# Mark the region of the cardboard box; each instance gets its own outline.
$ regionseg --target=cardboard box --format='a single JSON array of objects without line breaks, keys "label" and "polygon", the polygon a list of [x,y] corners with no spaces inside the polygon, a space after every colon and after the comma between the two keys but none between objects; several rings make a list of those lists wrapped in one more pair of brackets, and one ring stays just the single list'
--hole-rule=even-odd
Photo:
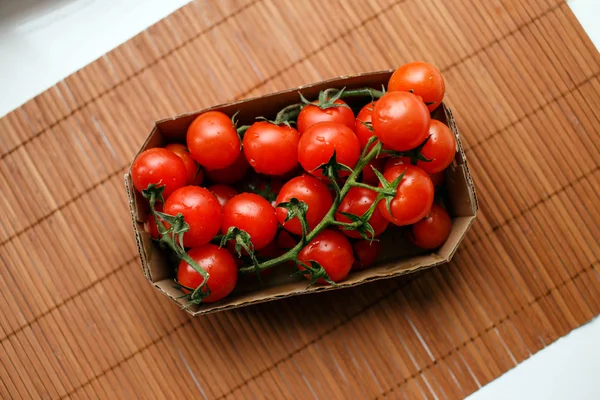
[{"label": "cardboard box", "polygon": [[[369,269],[351,273],[347,280],[340,282],[337,287],[317,285],[306,290],[307,280],[301,277],[292,278],[286,273],[277,275],[269,285],[256,290],[246,287],[238,288],[228,297],[216,303],[190,307],[186,310],[193,315],[197,315],[226,310],[292,296],[345,288],[380,279],[395,277],[442,264],[449,261],[475,219],[478,206],[476,195],[457,128],[451,110],[443,104],[434,113],[434,118],[446,123],[457,137],[457,151],[455,160],[446,173],[446,184],[448,192],[448,209],[453,223],[450,235],[445,244],[435,252],[423,252],[407,244],[399,229],[389,229],[381,237],[383,249],[379,264]],[[211,107],[207,109],[162,120],[157,122],[139,152],[145,149],[164,145],[168,136],[184,138],[188,127],[196,116],[208,110],[219,110],[230,116],[239,111],[240,124],[251,124],[256,116],[273,117],[282,108],[290,104],[299,102],[298,90],[308,99],[316,98],[320,90],[333,87],[351,89],[365,87],[380,88],[387,83],[392,70],[336,78],[256,98]],[[186,299],[176,299],[183,294],[173,286],[174,265],[169,263],[166,254],[150,237],[143,227],[147,210],[143,196],[135,191],[129,171],[125,176],[126,186],[135,237],[144,275],[156,288],[181,306],[186,304]],[[348,99],[349,104],[365,103],[368,99]]]}]

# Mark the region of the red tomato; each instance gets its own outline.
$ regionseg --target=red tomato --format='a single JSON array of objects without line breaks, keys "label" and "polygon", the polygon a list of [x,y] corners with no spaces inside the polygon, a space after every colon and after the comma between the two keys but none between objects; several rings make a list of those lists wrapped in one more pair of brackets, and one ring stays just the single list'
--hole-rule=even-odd
[{"label": "red tomato", "polygon": [[[320,233],[305,247],[300,252],[297,260],[309,265],[311,260],[319,263],[324,269],[332,281],[337,283],[347,278],[354,262],[352,246],[346,236],[335,230],[329,229],[325,229]],[[318,283],[327,283],[324,279],[320,278]],[[306,269],[298,264],[300,270]],[[306,276],[310,279],[310,275]]]},{"label": "red tomato", "polygon": [[436,109],[441,103],[443,99],[445,91],[445,83],[441,72],[433,66],[424,62],[411,62],[400,67],[394,72],[389,81],[388,86],[388,91],[392,92],[397,91],[411,91],[422,98],[424,102],[433,103],[427,106],[430,112]]},{"label": "red tomato", "polygon": [[[304,202],[308,205],[307,218],[308,227],[312,230],[320,222],[330,209],[333,203],[332,197],[326,185],[322,181],[310,176],[304,175],[292,179],[283,186],[276,200],[276,204],[287,202],[294,198]],[[277,206],[276,211],[277,220],[286,230],[297,235],[302,235],[302,230],[300,222],[296,217],[284,223],[288,213],[286,209]]]},{"label": "red tomato", "polygon": [[191,184],[192,185],[201,186],[204,180],[204,171],[200,166],[197,171],[197,173]]},{"label": "red tomato", "polygon": [[388,212],[385,199],[379,203],[378,207],[385,218],[396,225],[400,226],[413,224],[422,219],[430,210],[432,206],[434,197],[434,189],[432,181],[428,174],[418,167],[407,164],[403,164],[391,168],[384,173],[384,176],[388,182],[392,182],[404,172],[405,172],[390,206],[392,214]]},{"label": "red tomato", "polygon": [[372,185],[377,185],[379,182],[379,180],[373,171],[373,169],[377,169],[379,172],[383,172],[385,162],[387,162],[382,158],[375,158],[370,161],[364,168],[362,172],[362,182]]},{"label": "red tomato", "polygon": [[198,116],[189,127],[187,131],[187,145],[193,159],[208,170],[221,169],[229,166],[234,163],[240,154],[241,144],[236,130],[230,118],[222,112],[216,111],[208,111]]},{"label": "red tomato", "polygon": [[172,143],[165,146],[166,149],[170,150],[174,153],[181,158],[184,163],[186,170],[187,179],[186,180],[186,185],[193,185],[199,171],[201,172],[197,163],[192,159],[186,146],[182,144],[176,143]]},{"label": "red tomato", "polygon": [[[203,269],[210,274],[207,285],[210,290],[210,295],[202,299],[202,303],[212,303],[222,299],[232,292],[237,282],[238,270],[233,256],[225,249],[212,244],[207,244],[190,249],[187,254]],[[177,279],[178,283],[191,289],[196,289],[203,281],[203,277],[192,267],[186,262],[182,260],[179,265],[177,273]],[[189,294],[190,291],[182,288],[183,292]]]},{"label": "red tomato", "polygon": [[[376,200],[377,193],[367,188],[352,187],[343,199],[335,215],[335,219],[340,222],[351,223],[350,219],[339,212],[349,213],[358,216],[362,216]],[[369,220],[369,222],[374,231],[374,237],[378,236],[387,229],[389,222],[381,213],[377,207]],[[355,230],[342,230],[347,236],[357,239],[363,237]]]},{"label": "red tomato", "polygon": [[410,159],[407,157],[392,157],[387,160],[384,167],[384,173],[393,167],[406,164],[411,164]]},{"label": "red tomato", "polygon": [[417,222],[411,226],[411,233],[409,236],[411,242],[419,247],[426,249],[434,249],[440,247],[446,240],[450,234],[452,223],[448,214],[439,204],[433,204],[432,208],[425,218]]},{"label": "red tomato", "polygon": [[356,259],[353,265],[352,270],[362,270],[367,268],[375,264],[377,258],[381,251],[382,246],[379,241],[361,240],[353,243],[352,245]]},{"label": "red tomato", "polygon": [[[301,110],[297,120],[297,126],[298,130],[301,135],[310,127],[320,122],[337,122],[347,126],[351,129],[354,129],[355,119],[353,111],[348,106],[341,106],[328,108],[323,110],[315,105],[307,105]],[[334,102],[335,104],[346,105],[344,101],[338,99]]]},{"label": "red tomato", "polygon": [[[157,240],[159,239],[159,233],[158,228],[156,222],[152,213],[148,213],[147,216],[146,221],[144,224],[145,231],[149,233],[152,238],[152,239]],[[155,205],[155,210],[161,212],[163,211],[163,207],[162,204],[158,203],[156,204]]]},{"label": "red tomato", "polygon": [[222,207],[214,195],[208,189],[195,186],[187,186],[177,190],[169,197],[165,203],[164,208],[164,213],[175,216],[180,212],[184,217],[185,222],[189,225],[189,230],[183,234],[183,242],[185,247],[194,247],[208,243],[219,231],[222,218]]},{"label": "red tomato", "polygon": [[242,180],[246,175],[249,169],[249,165],[243,153],[240,153],[238,157],[233,164],[227,167],[220,169],[207,170],[206,175],[211,182],[230,185],[238,182]]},{"label": "red tomato", "polygon": [[415,95],[407,92],[388,92],[377,101],[372,116],[372,123],[376,134],[380,140],[387,148],[398,151],[405,151],[410,150],[420,145],[427,137],[431,120],[429,112],[422,99]]},{"label": "red tomato", "polygon": [[291,236],[287,231],[283,230],[281,230],[277,236],[276,242],[278,247],[285,252],[289,251],[291,249],[297,245],[298,241],[298,240]]},{"label": "red tomato", "polygon": [[450,129],[443,123],[436,120],[432,120],[429,130],[430,138],[420,151],[422,155],[431,161],[430,162],[418,161],[417,166],[421,168],[426,172],[430,174],[441,172],[451,164],[454,158],[456,150],[456,141],[454,136]]},{"label": "red tomato", "polygon": [[254,123],[245,133],[243,141],[243,148],[246,159],[256,172],[268,175],[282,175],[294,169],[298,163],[298,144],[300,136],[297,130],[291,127],[284,125],[278,126],[266,121],[260,121]]},{"label": "red tomato", "polygon": [[221,184],[217,184],[209,187],[208,188],[214,195],[217,199],[220,205],[224,207],[225,203],[239,193],[232,187],[225,185]]},{"label": "red tomato", "polygon": [[225,234],[230,227],[234,226],[245,231],[250,235],[252,243],[256,251],[265,247],[274,239],[277,232],[277,220],[273,206],[265,199],[253,193],[243,193],[235,196],[226,203],[223,209],[223,220],[221,228],[222,233]]},{"label": "red tomato", "polygon": [[432,182],[436,188],[439,187],[443,186],[444,180],[445,180],[445,176],[444,171],[442,171],[434,174],[430,174],[430,178],[432,179]]},{"label": "red tomato", "polygon": [[[310,173],[318,177],[323,178],[322,171],[318,168],[329,161],[335,149],[337,162],[345,165],[351,168],[355,166],[360,156],[360,144],[356,136],[352,130],[345,125],[335,122],[321,122],[310,127],[302,136],[299,143],[298,154],[299,161],[303,168]],[[345,176],[349,175],[350,171],[340,171],[340,176]]]},{"label": "red tomato", "polygon": [[376,102],[372,102],[367,104],[361,109],[356,118],[355,123],[354,130],[356,135],[359,140],[361,146],[361,150],[364,150],[369,140],[376,134],[372,131],[363,124],[372,122],[372,115]]},{"label": "red tomato", "polygon": [[163,197],[165,199],[169,197],[171,193],[185,185],[186,181],[186,168],[184,163],[181,158],[171,151],[163,148],[153,148],[144,151],[136,158],[131,168],[131,174],[133,183],[135,188],[138,192],[142,192],[151,184],[161,185],[164,186]]}]

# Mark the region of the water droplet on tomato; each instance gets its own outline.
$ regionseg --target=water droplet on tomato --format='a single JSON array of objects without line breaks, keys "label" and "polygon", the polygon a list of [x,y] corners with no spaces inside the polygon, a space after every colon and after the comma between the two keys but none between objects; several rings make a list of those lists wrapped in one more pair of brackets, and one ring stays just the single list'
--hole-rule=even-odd
[{"label": "water droplet on tomato", "polygon": [[325,138],[321,136],[317,136],[316,139],[317,141],[321,142],[325,142]]}]

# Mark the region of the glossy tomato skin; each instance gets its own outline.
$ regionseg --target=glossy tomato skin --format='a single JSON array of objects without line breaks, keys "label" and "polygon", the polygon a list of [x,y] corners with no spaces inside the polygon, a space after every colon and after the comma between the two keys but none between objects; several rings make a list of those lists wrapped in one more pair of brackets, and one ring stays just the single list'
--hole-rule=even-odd
[{"label": "glossy tomato skin", "polygon": [[256,172],[268,175],[283,175],[294,169],[298,163],[298,144],[300,136],[297,130],[291,127],[284,125],[279,126],[266,121],[260,121],[254,123],[245,133],[243,141],[243,150],[246,158],[250,165]]},{"label": "glossy tomato skin", "polygon": [[[345,125],[335,122],[320,122],[310,127],[301,137],[299,142],[298,155],[299,162],[305,170],[316,177],[323,178],[322,171],[319,167],[330,160],[335,149],[337,162],[345,165],[353,169],[360,156],[360,144],[352,129]],[[349,175],[350,171],[340,171],[340,176],[345,176]]]},{"label": "glossy tomato skin", "polygon": [[423,161],[418,161],[417,166],[421,168],[426,172],[430,174],[441,172],[451,164],[454,159],[456,150],[456,141],[454,135],[448,127],[443,123],[436,120],[432,120],[429,130],[429,139],[421,150],[422,155],[431,161],[427,162]]},{"label": "glossy tomato skin", "polygon": [[403,91],[407,92],[412,90],[415,94],[421,97],[423,101],[428,103],[433,102],[433,104],[426,106],[430,112],[436,109],[442,102],[445,92],[445,83],[441,72],[435,67],[430,64],[423,62],[412,62],[399,67],[393,74],[388,83],[388,91]]},{"label": "glossy tomato skin", "polygon": [[193,159],[208,170],[221,169],[229,166],[234,163],[240,154],[241,150],[241,144],[235,128],[230,118],[222,112],[216,111],[208,111],[198,116],[188,128],[186,138],[187,142],[187,146]]},{"label": "glossy tomato skin", "polygon": [[170,143],[165,146],[166,149],[170,150],[178,156],[179,156],[184,163],[186,170],[186,185],[190,185],[195,184],[195,180],[199,171],[199,166],[192,158],[186,146],[182,144],[178,143]]},{"label": "glossy tomato skin", "polygon": [[407,164],[411,164],[410,159],[407,157],[390,157],[392,158],[388,158],[383,169],[384,173],[390,169],[396,166]]},{"label": "glossy tomato skin", "polygon": [[370,267],[375,264],[377,258],[381,252],[382,247],[379,241],[360,240],[353,243],[352,245],[354,252],[356,258],[352,268],[354,270],[362,270]]},{"label": "glossy tomato skin", "polygon": [[266,200],[258,195],[251,193],[242,193],[235,196],[228,201],[223,208],[223,218],[221,230],[224,235],[230,227],[234,226],[245,231],[250,235],[252,243],[256,251],[265,247],[274,239],[277,232],[277,220],[273,206]]},{"label": "glossy tomato skin", "polygon": [[392,215],[388,212],[385,201],[381,201],[378,205],[379,210],[386,219],[396,225],[400,226],[414,224],[423,218],[430,210],[432,206],[434,197],[434,186],[428,174],[421,169],[415,166],[407,164],[402,164],[391,168],[384,173],[384,176],[388,182],[392,182],[404,172],[404,175],[397,189],[396,195],[391,202],[391,207]]},{"label": "glossy tomato skin", "polygon": [[132,180],[135,188],[138,192],[142,192],[151,184],[164,185],[163,198],[166,199],[176,190],[184,186],[187,178],[185,165],[181,158],[171,151],[164,148],[153,148],[144,151],[136,158],[132,166],[131,171]]},{"label": "glossy tomato skin", "polygon": [[[328,188],[323,182],[316,178],[307,175],[303,175],[292,179],[284,184],[277,197],[276,204],[287,202],[294,198],[304,202],[308,205],[307,218],[308,227],[312,230],[320,222],[327,213],[333,204],[333,200]],[[300,222],[296,217],[284,223],[288,213],[286,209],[277,206],[276,211],[277,220],[288,231],[297,235],[302,235],[302,228]]]},{"label": "glossy tomato skin", "polygon": [[374,132],[369,129],[364,123],[372,123],[372,116],[376,102],[367,103],[358,113],[355,122],[354,131],[360,143],[361,149],[362,151],[366,146],[371,137],[376,136]]},{"label": "glossy tomato skin", "polygon": [[426,217],[412,225],[409,237],[412,243],[424,249],[434,249],[439,247],[444,244],[450,233],[452,225],[451,219],[446,211],[439,205],[434,203],[430,211],[426,216]]},{"label": "glossy tomato skin", "polygon": [[372,116],[372,122],[375,133],[386,148],[398,151],[406,151],[415,148],[421,144],[427,137],[431,120],[429,112],[421,98],[408,92],[388,92],[377,101]]},{"label": "glossy tomato skin", "polygon": [[221,184],[217,184],[209,187],[208,188],[213,194],[216,198],[221,206],[224,206],[227,202],[229,200],[238,194],[237,190],[230,186]]},{"label": "glossy tomato skin", "polygon": [[[366,188],[352,187],[341,202],[335,215],[335,219],[340,222],[351,223],[350,219],[339,212],[349,213],[358,216],[362,216],[370,207],[376,199],[378,193]],[[376,207],[369,221],[374,231],[374,237],[378,236],[386,230],[390,222],[381,214],[380,210]],[[352,238],[361,238],[361,235],[355,230],[342,230],[343,233]]]},{"label": "glossy tomato skin", "polygon": [[208,189],[195,186],[187,186],[177,190],[169,197],[165,203],[164,208],[164,213],[175,216],[180,212],[184,217],[185,222],[189,225],[189,230],[183,234],[183,242],[185,247],[196,247],[208,243],[219,231],[222,219],[222,207],[214,195]]},{"label": "glossy tomato skin", "polygon": [[[236,263],[232,255],[225,249],[212,244],[206,244],[190,249],[187,253],[200,267],[209,273],[209,277],[207,285],[211,292],[209,296],[203,298],[202,303],[212,303],[222,299],[232,292],[237,282],[238,270]],[[203,281],[203,277],[186,262],[182,260],[178,266],[177,277],[178,283],[192,289],[196,289]],[[183,289],[184,293],[189,293],[189,290]]]},{"label": "glossy tomato skin", "polygon": [[380,158],[373,159],[363,168],[362,173],[361,182],[376,186],[379,182],[379,180],[375,174],[373,170],[375,169],[378,171],[383,173],[385,162],[386,164],[386,159]]},{"label": "glossy tomato skin", "polygon": [[342,106],[328,108],[323,110],[315,105],[307,105],[303,108],[298,116],[297,125],[298,130],[301,135],[310,127],[320,122],[337,122],[347,126],[351,129],[354,129],[355,117],[353,111],[348,107],[344,101],[337,99],[334,103]]},{"label": "glossy tomato skin", "polygon": [[210,182],[230,185],[234,184],[242,180],[247,174],[250,167],[243,153],[240,153],[237,159],[230,166],[220,169],[207,170],[206,175]]},{"label": "glossy tomato skin", "polygon": [[[326,229],[321,232],[299,253],[298,258],[299,261],[309,265],[311,260],[319,263],[325,270],[331,280],[337,283],[347,278],[354,262],[354,257],[352,247],[346,236],[336,230]],[[319,279],[318,283],[326,283],[324,279]],[[304,269],[299,263],[298,268],[302,270]]]}]

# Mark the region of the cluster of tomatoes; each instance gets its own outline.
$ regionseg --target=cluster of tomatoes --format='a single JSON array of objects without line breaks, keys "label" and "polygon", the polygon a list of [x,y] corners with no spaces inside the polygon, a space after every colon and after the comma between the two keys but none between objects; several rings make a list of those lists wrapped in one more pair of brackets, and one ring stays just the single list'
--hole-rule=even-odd
[{"label": "cluster of tomatoes", "polygon": [[[441,104],[445,91],[443,76],[435,67],[423,62],[413,62],[398,68],[391,77],[385,93],[370,89],[350,91],[331,89],[322,92],[317,100],[309,102],[300,95],[303,102],[286,107],[272,122],[263,118],[248,126],[238,127],[234,119],[218,111],[208,111],[198,116],[187,129],[186,144],[170,143],[164,147],[145,150],[134,161],[131,171],[134,187],[152,201],[146,227],[153,238],[169,245],[180,257],[176,281],[193,301],[216,302],[233,291],[240,272],[253,272],[261,276],[277,263],[293,264],[314,283],[334,283],[344,280],[352,269],[364,269],[374,264],[381,248],[377,238],[390,226],[405,226],[410,240],[419,247],[431,249],[441,246],[450,234],[451,221],[444,207],[434,201],[435,189],[443,184],[444,171],[453,161],[456,145],[454,136],[446,125],[430,117],[430,113]],[[342,99],[368,93],[357,115]]]}]

